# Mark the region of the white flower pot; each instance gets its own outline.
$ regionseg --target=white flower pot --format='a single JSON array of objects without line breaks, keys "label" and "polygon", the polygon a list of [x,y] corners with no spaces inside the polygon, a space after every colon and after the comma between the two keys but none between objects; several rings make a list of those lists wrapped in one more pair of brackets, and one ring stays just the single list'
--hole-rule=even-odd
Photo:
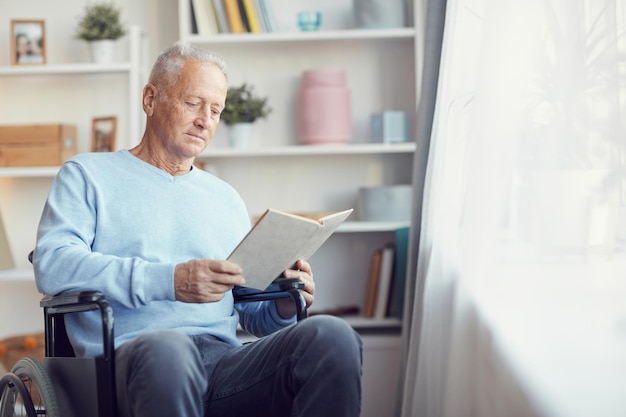
[{"label": "white flower pot", "polygon": [[231,147],[236,148],[244,148],[249,146],[251,141],[252,135],[252,131],[253,123],[237,123],[229,126],[229,143]]},{"label": "white flower pot", "polygon": [[91,52],[92,60],[94,63],[103,64],[107,64],[112,63],[114,59],[115,41],[113,40],[99,40],[95,41],[91,41],[89,44]]}]

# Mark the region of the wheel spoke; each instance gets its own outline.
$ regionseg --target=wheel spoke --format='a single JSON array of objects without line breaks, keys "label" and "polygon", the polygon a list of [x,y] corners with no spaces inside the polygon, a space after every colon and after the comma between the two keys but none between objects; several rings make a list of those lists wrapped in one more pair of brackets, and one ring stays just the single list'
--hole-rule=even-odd
[{"label": "wheel spoke", "polygon": [[34,417],[38,416],[55,417],[60,416],[53,387],[45,369],[37,360],[25,358],[20,360],[15,364],[10,373],[0,378],[0,417]]}]

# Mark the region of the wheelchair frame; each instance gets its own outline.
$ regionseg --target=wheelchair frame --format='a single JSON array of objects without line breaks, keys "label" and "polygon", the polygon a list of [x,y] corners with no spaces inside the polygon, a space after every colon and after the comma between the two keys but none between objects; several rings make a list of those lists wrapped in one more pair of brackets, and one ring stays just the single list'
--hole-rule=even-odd
[{"label": "wheelchair frame", "polygon": [[[9,372],[0,379],[0,417],[13,417],[17,415],[31,417],[43,416],[52,417],[117,417],[117,409],[115,383],[114,319],[112,309],[102,293],[97,291],[81,291],[76,293],[42,297],[40,304],[44,312],[45,354],[43,365],[31,358],[21,358]],[[101,315],[103,355],[95,358],[76,358],[65,329],[64,315],[98,310]],[[241,287],[233,289],[235,303],[255,302],[283,298],[291,298],[296,306],[298,322],[307,317],[306,305],[300,293],[305,284],[298,279],[278,278],[264,291]],[[15,414],[16,406],[21,408],[21,414]]]}]

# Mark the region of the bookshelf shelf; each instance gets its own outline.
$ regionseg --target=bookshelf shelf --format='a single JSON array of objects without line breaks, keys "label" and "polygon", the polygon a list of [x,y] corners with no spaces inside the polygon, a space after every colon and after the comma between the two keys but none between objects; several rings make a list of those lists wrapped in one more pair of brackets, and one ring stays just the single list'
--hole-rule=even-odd
[{"label": "bookshelf shelf", "polygon": [[218,147],[210,147],[199,157],[200,159],[223,158],[238,158],[272,156],[318,156],[337,155],[400,154],[405,153],[410,154],[415,151],[415,142],[398,144],[362,144],[340,145],[295,146],[287,146],[260,148],[250,148],[242,149]]},{"label": "bookshelf shelf", "polygon": [[259,33],[220,34],[209,36],[205,36],[193,34],[187,36],[186,39],[190,42],[198,44],[218,44],[261,43],[302,42],[312,42],[346,40],[383,40],[387,39],[394,40],[402,39],[411,40],[415,37],[415,32],[414,28],[398,28],[396,29],[387,29],[375,30],[355,29],[333,30],[310,32],[281,32]]},{"label": "bookshelf shelf", "polygon": [[52,64],[37,66],[0,66],[0,75],[3,76],[47,75],[62,75],[85,74],[127,73],[130,73],[133,69],[132,63],[114,63],[105,65],[89,63],[73,63],[71,64]]},{"label": "bookshelf shelf", "polygon": [[392,318],[378,319],[374,319],[355,316],[353,317],[349,316],[347,317],[343,317],[352,327],[358,330],[390,329],[391,330],[395,329],[400,330],[402,325],[401,319]]},{"label": "bookshelf shelf", "polygon": [[394,221],[366,222],[352,221],[350,222],[346,222],[339,227],[335,233],[356,233],[389,232],[411,225],[408,221]]},{"label": "bookshelf shelf", "polygon": [[23,178],[54,177],[59,169],[59,167],[6,167],[0,168],[0,178]]},{"label": "bookshelf shelf", "polygon": [[4,270],[0,271],[0,282],[26,281],[34,281],[34,275],[32,270],[24,269],[11,269],[9,270]]}]

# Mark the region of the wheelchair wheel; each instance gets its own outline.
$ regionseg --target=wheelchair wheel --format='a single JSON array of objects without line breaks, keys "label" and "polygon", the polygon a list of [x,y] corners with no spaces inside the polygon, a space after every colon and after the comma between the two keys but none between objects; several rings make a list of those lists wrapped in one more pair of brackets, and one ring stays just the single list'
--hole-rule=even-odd
[{"label": "wheelchair wheel", "polygon": [[15,417],[19,416],[34,417],[40,416],[51,417],[60,417],[59,411],[53,386],[45,369],[38,361],[30,358],[22,358],[14,365],[10,373],[0,379],[0,417]]}]

